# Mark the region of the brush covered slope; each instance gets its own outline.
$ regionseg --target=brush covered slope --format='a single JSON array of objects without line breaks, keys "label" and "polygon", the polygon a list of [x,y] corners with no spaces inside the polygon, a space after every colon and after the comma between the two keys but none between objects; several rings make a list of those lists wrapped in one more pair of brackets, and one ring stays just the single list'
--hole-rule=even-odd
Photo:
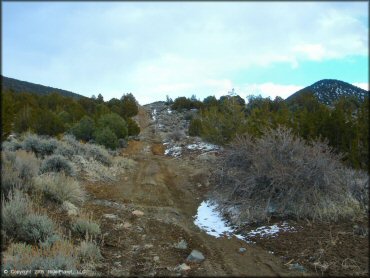
[{"label": "brush covered slope", "polygon": [[8,90],[12,90],[15,92],[29,92],[41,95],[47,95],[53,93],[57,93],[63,96],[75,98],[75,99],[84,98],[84,96],[65,90],[60,89],[42,85],[29,82],[23,81],[8,77],[2,76],[2,91]]},{"label": "brush covered slope", "polygon": [[365,90],[355,86],[343,81],[331,79],[325,79],[318,81],[313,84],[302,89],[287,98],[288,103],[292,104],[303,95],[312,94],[316,97],[318,101],[324,104],[331,106],[338,100],[343,96],[348,97],[354,97],[360,101],[364,101],[365,97],[369,97],[369,92]]}]

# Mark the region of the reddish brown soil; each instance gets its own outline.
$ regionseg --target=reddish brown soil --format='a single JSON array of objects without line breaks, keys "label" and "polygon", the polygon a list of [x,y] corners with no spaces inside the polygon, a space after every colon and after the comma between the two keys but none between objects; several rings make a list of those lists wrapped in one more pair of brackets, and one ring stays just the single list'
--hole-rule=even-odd
[{"label": "reddish brown soil", "polygon": [[285,263],[293,264],[298,263],[319,276],[367,276],[369,272],[369,241],[368,236],[359,234],[353,227],[356,225],[360,227],[367,227],[368,223],[366,219],[355,219],[352,221],[333,223],[310,223],[306,221],[292,222],[291,225],[299,228],[297,232],[289,233],[283,233],[277,238],[268,238],[270,239],[258,238],[255,239],[258,245],[268,250],[273,251],[275,255],[283,259]]}]

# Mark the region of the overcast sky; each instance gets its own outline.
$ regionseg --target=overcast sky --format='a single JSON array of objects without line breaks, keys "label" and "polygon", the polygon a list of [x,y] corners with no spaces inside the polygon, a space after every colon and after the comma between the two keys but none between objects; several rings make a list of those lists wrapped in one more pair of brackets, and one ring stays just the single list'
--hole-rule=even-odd
[{"label": "overcast sky", "polygon": [[105,100],[119,98],[125,93],[132,92],[141,104],[165,99],[167,94],[172,98],[195,95],[201,99],[209,95],[221,96],[233,88],[242,97],[259,94],[273,98],[278,95],[285,98],[299,89],[325,78],[339,79],[368,89],[368,2],[362,2],[204,2],[200,3],[188,2],[77,2],[30,2],[3,2],[2,43],[2,74],[8,77],[68,90],[87,96],[102,94]]}]

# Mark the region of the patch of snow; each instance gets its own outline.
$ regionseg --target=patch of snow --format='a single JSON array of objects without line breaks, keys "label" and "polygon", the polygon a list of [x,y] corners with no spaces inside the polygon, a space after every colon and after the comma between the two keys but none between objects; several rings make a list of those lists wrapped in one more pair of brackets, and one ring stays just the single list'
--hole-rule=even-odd
[{"label": "patch of snow", "polygon": [[187,149],[192,150],[198,150],[209,151],[216,150],[220,149],[220,147],[216,145],[208,143],[202,142],[196,142],[198,143],[191,144],[187,146]]},{"label": "patch of snow", "polygon": [[172,112],[172,110],[171,109],[167,109],[168,114],[171,114]]},{"label": "patch of snow", "polygon": [[152,113],[152,118],[155,122],[156,119],[156,116],[157,112],[155,108]]},{"label": "patch of snow", "polygon": [[166,149],[164,153],[164,154],[169,156],[178,157],[180,156],[182,152],[182,148],[179,146],[173,146],[171,147]]},{"label": "patch of snow", "polygon": [[295,231],[294,227],[289,226],[288,223],[284,222],[283,223],[279,225],[277,224],[275,224],[271,226],[262,226],[256,229],[249,232],[248,231],[247,237],[253,237],[257,236],[262,237],[276,237],[280,232],[287,231]]},{"label": "patch of snow", "polygon": [[235,229],[231,228],[222,217],[220,213],[217,209],[217,203],[207,200],[205,200],[199,205],[195,219],[193,223],[208,234],[213,236],[217,238],[221,236],[225,236],[230,237],[234,236],[249,243],[255,243],[250,239],[257,236],[266,238],[269,237],[275,238],[280,232],[287,231],[291,232],[295,231],[295,228],[288,225],[288,223],[284,222],[281,224],[276,224],[269,226],[262,226],[249,232],[245,235],[236,234]]},{"label": "patch of snow", "polygon": [[217,205],[210,201],[206,200],[200,204],[197,211],[197,215],[195,217],[194,224],[198,226],[199,228],[203,230],[208,234],[217,237],[224,235],[229,236],[229,237],[233,235],[234,231],[230,226],[229,227],[217,210]]}]

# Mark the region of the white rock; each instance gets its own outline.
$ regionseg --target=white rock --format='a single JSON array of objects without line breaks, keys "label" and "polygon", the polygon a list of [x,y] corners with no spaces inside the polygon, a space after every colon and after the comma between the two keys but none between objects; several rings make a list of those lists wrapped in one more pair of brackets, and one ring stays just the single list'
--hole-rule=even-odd
[{"label": "white rock", "polygon": [[139,210],[135,210],[131,213],[134,215],[139,217],[144,215],[144,212],[143,212]]},{"label": "white rock", "polygon": [[193,250],[189,256],[188,256],[186,260],[190,262],[200,262],[204,260],[205,258],[203,254],[199,251],[197,250]]},{"label": "white rock", "polygon": [[180,271],[186,271],[191,269],[191,267],[184,263],[180,265],[178,265],[175,269],[175,270]]},{"label": "white rock", "polygon": [[117,219],[118,218],[117,215],[111,214],[104,214],[103,217],[110,219]]}]

